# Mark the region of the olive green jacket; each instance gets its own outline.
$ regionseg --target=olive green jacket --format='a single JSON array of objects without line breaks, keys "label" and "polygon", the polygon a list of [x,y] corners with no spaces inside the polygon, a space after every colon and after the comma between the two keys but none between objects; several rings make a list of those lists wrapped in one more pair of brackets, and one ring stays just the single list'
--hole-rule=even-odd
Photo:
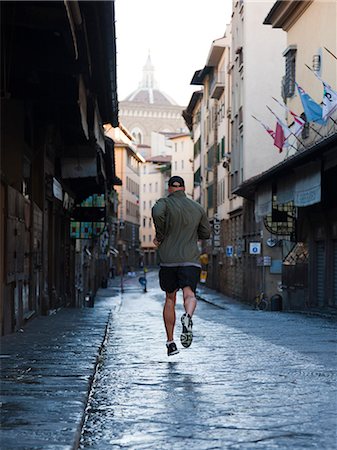
[{"label": "olive green jacket", "polygon": [[163,264],[176,265],[189,263],[193,265],[200,265],[199,257],[200,253],[197,243],[198,239],[208,239],[210,236],[210,226],[206,215],[200,204],[186,197],[184,190],[170,193],[168,197],[159,199],[152,208],[152,215],[156,231],[156,238],[160,243],[158,250],[159,262]]}]

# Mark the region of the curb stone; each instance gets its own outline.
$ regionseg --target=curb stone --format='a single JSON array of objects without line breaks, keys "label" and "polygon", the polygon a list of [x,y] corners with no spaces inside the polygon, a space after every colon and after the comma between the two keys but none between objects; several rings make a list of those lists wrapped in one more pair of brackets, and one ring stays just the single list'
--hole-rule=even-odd
[{"label": "curb stone", "polygon": [[74,445],[73,446],[73,450],[78,450],[80,444],[82,432],[85,423],[87,412],[87,410],[94,383],[96,378],[99,365],[103,352],[105,348],[109,333],[112,317],[112,311],[110,310],[105,328],[104,335],[102,342],[98,350],[92,376],[89,377],[89,384],[88,388],[86,401],[82,416],[82,418],[77,431],[75,435]]}]

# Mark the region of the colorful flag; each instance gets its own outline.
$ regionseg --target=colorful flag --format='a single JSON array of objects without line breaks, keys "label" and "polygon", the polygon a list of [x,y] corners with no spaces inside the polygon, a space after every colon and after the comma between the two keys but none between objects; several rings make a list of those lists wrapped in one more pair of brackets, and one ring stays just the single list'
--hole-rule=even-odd
[{"label": "colorful flag", "polygon": [[275,131],[274,144],[279,149],[280,153],[284,147],[288,147],[290,143],[286,140],[293,134],[292,132],[289,128],[286,123],[285,123],[267,106],[268,110],[273,114],[277,121],[276,127]]},{"label": "colorful flag", "polygon": [[295,113],[288,108],[283,102],[283,104],[276,99],[277,98],[272,97],[275,101],[289,113],[293,118],[294,122],[292,126],[291,132],[296,136],[298,136],[301,132],[305,124],[306,123],[304,119],[303,119]]},{"label": "colorful flag", "polygon": [[322,125],[326,122],[323,118],[323,111],[322,107],[313,100],[310,96],[310,95],[305,92],[303,88],[298,85],[298,83],[295,83],[297,87],[301,100],[305,115],[306,115],[306,120],[309,122],[314,122]]},{"label": "colorful flag", "polygon": [[270,128],[269,126],[265,125],[262,121],[258,119],[254,116],[252,115],[253,118],[258,121],[268,134],[274,139],[275,137],[275,131]]},{"label": "colorful flag", "polygon": [[267,105],[268,110],[272,113],[281,127],[282,127],[285,139],[285,143],[287,146],[287,142],[286,142],[289,137],[289,136],[293,134],[292,132],[287,125],[287,124],[282,121]]},{"label": "colorful flag", "polygon": [[337,108],[337,92],[330,87],[326,82],[322,81],[324,87],[323,108],[323,119],[327,120]]},{"label": "colorful flag", "polygon": [[277,121],[274,139],[274,145],[278,148],[280,153],[282,152],[285,142],[285,137],[282,125]]},{"label": "colorful flag", "polygon": [[337,92],[314,71],[307,65],[305,66],[322,82],[324,89],[323,99],[322,114],[323,119],[327,120],[337,108]]}]

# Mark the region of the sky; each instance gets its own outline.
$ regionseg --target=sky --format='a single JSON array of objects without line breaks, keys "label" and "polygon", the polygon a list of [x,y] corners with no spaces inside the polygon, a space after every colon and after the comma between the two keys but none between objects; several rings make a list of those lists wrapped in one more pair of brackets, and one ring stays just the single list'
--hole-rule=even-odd
[{"label": "sky", "polygon": [[194,91],[201,87],[189,85],[196,70],[202,69],[205,65],[212,42],[225,34],[226,24],[230,22],[232,0],[209,0],[205,2],[196,0],[115,0],[115,5],[117,60],[117,88],[119,101],[121,101],[138,87],[142,77],[142,72],[149,53],[155,70],[155,76],[159,89],[167,94],[181,106],[187,106]]}]

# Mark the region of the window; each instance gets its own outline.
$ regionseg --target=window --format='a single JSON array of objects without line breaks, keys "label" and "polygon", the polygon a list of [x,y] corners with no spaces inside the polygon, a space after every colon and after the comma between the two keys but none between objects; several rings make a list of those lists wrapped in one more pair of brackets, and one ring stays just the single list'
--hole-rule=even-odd
[{"label": "window", "polygon": [[221,157],[224,158],[225,154],[225,137],[222,137],[221,142]]},{"label": "window", "polygon": [[181,168],[183,171],[184,167],[184,160],[182,160],[181,163]]},{"label": "window", "polygon": [[143,201],[143,208],[145,211],[146,207],[146,201]]},{"label": "window", "polygon": [[152,220],[153,219],[149,218],[149,227],[153,226],[152,225]]},{"label": "window", "polygon": [[146,184],[143,184],[143,191],[145,194],[146,190]]},{"label": "window", "polygon": [[194,184],[195,188],[196,186],[200,186],[201,184],[201,170],[199,167],[198,169],[194,174]]},{"label": "window", "polygon": [[177,168],[177,161],[175,161],[174,166],[175,167],[175,171],[179,170]]},{"label": "window", "polygon": [[148,241],[151,242],[152,240],[152,236],[150,233],[148,236]]},{"label": "window", "polygon": [[133,155],[129,153],[127,157],[127,166],[133,170],[134,172],[139,173],[139,167],[140,167],[139,163],[136,158],[132,156]]},{"label": "window", "polygon": [[155,192],[158,192],[158,182],[155,182]]},{"label": "window", "polygon": [[149,186],[149,192],[152,192],[152,183],[150,183]]},{"label": "window", "polygon": [[200,154],[201,148],[201,139],[199,138],[197,142],[194,145],[194,158]]},{"label": "window", "polygon": [[143,227],[146,227],[146,219],[144,216],[143,221]]},{"label": "window", "polygon": [[137,144],[142,144],[143,142],[143,135],[142,131],[138,128],[134,128],[131,133],[134,139]]},{"label": "window", "polygon": [[214,161],[214,146],[211,146],[207,153],[207,167],[210,171],[213,167]]},{"label": "window", "polygon": [[207,206],[208,208],[212,208],[213,206],[213,184],[207,188]]},{"label": "window", "polygon": [[174,144],[175,150],[176,153],[177,151],[177,143]]},{"label": "window", "polygon": [[295,46],[289,46],[283,54],[286,59],[285,62],[285,75],[283,78],[283,90],[282,95],[283,99],[285,99],[293,96],[295,92],[295,79],[296,55],[296,51],[297,51]]},{"label": "window", "polygon": [[143,242],[145,242],[146,238],[145,234],[144,236],[143,234]]}]

